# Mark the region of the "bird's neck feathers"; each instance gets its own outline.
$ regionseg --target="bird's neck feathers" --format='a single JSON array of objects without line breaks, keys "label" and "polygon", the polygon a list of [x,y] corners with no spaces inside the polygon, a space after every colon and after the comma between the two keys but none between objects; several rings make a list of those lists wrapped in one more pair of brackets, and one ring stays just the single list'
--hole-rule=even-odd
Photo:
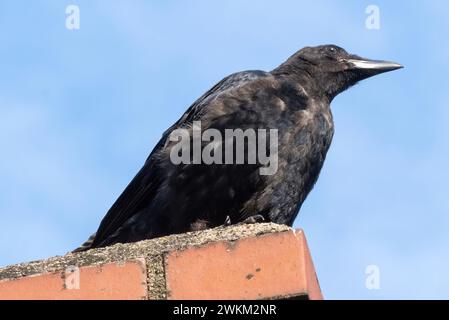
[{"label": "bird's neck feathers", "polygon": [[322,74],[318,75],[318,83],[325,84],[323,88],[330,103],[337,95],[348,89],[354,85],[358,82],[353,73],[343,71],[341,72]]},{"label": "bird's neck feathers", "polygon": [[333,98],[328,94],[326,89],[323,85],[322,79],[313,72],[313,67],[307,63],[297,64],[299,63],[293,64],[288,61],[271,71],[271,73],[273,76],[289,80],[299,85],[306,91],[310,98],[330,103]]}]

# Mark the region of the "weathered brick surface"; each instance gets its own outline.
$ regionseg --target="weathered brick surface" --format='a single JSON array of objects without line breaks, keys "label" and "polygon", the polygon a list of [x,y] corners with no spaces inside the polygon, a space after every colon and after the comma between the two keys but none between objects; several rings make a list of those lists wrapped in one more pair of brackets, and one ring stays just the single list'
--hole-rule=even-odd
[{"label": "weathered brick surface", "polygon": [[235,242],[215,242],[201,248],[193,248],[182,251],[175,251],[169,254],[166,261],[166,272],[168,295],[168,299],[264,299],[276,297],[308,296],[315,299],[321,298],[320,292],[303,233],[290,231],[265,235],[255,238],[242,239]]},{"label": "weathered brick surface", "polygon": [[70,267],[60,272],[39,274],[11,280],[4,280],[0,282],[0,299],[31,299],[35,300],[42,299],[50,300],[55,299],[61,300],[72,299],[106,299],[111,300],[134,299],[146,299],[147,295],[146,272],[145,261],[134,260],[123,263],[112,263],[101,266],[89,266],[78,268]]},{"label": "weathered brick surface", "polygon": [[143,241],[131,244],[120,244],[105,248],[38,261],[11,266],[0,269],[0,299],[264,299],[296,297],[314,299],[322,299],[311,258],[303,232],[279,225],[265,224],[232,226]]}]

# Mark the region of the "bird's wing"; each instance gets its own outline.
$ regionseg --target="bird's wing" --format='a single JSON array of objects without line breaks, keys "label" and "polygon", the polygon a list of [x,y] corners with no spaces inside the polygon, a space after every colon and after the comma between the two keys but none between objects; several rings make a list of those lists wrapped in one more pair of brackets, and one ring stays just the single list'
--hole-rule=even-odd
[{"label": "bird's wing", "polygon": [[96,247],[123,225],[126,221],[148,205],[156,193],[161,182],[162,175],[158,172],[157,160],[155,154],[163,148],[172,130],[187,123],[190,123],[201,116],[201,112],[208,104],[211,101],[226,91],[232,89],[259,78],[267,75],[267,73],[262,71],[245,71],[230,75],[218,83],[192,104],[179,120],[167,130],[164,133],[162,137],[147,159],[144,165],[116,201],[107,213],[101,222],[91,247]]},{"label": "bird's wing", "polygon": [[[234,73],[223,79],[215,85],[192,104],[178,121],[168,129],[164,133],[160,143],[166,139],[172,130],[182,125],[191,123],[201,117],[201,115],[207,105],[216,98],[227,91],[238,87],[262,77],[268,76],[267,72],[256,70],[249,71],[246,71]],[[151,153],[149,157],[150,159],[152,154]]]}]

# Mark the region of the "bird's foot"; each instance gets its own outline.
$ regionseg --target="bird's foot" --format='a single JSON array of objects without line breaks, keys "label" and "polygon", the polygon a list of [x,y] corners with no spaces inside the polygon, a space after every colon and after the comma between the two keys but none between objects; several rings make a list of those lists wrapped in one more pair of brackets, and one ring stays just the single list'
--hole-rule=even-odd
[{"label": "bird's foot", "polygon": [[254,215],[247,218],[243,221],[238,224],[252,224],[265,222],[265,218],[261,215]]},{"label": "bird's foot", "polygon": [[[237,225],[250,224],[261,223],[266,221],[264,217],[261,215],[253,215],[240,222],[234,224]],[[225,227],[229,226],[233,224],[231,221],[230,216],[226,216],[224,223],[219,227]]]}]

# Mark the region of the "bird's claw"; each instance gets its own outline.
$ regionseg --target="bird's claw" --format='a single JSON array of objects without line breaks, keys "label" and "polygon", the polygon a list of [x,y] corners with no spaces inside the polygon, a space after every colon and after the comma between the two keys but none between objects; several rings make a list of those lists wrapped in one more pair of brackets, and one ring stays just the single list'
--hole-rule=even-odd
[{"label": "bird's claw", "polygon": [[227,215],[223,224],[218,227],[227,227],[231,225],[232,224],[231,219],[229,215]]},{"label": "bird's claw", "polygon": [[231,220],[229,214],[227,217],[226,215],[225,221],[223,225],[224,226],[230,226],[231,224]]}]

